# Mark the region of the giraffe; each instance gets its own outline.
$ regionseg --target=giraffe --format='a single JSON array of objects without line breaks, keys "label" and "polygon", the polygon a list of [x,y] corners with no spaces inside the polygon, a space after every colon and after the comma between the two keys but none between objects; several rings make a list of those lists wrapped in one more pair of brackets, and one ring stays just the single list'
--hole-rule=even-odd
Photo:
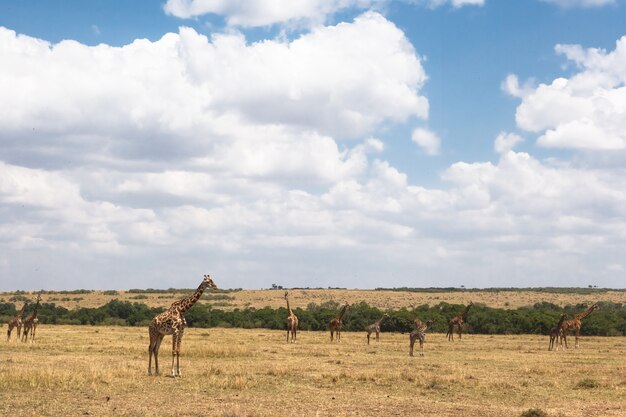
[{"label": "giraffe", "polygon": [[209,286],[214,289],[218,289],[209,275],[204,275],[203,280],[197,289],[193,294],[175,302],[165,311],[154,317],[149,326],[149,361],[148,374],[152,376],[152,357],[154,354],[155,370],[156,375],[159,375],[158,354],[161,343],[165,335],[172,335],[172,368],[171,377],[181,377],[179,362],[180,348],[184,330],[187,325],[184,315],[198,300],[206,288]]},{"label": "giraffe", "polygon": [[13,328],[17,328],[17,340],[21,339],[21,332],[23,324],[23,316],[26,308],[29,302],[25,302],[20,311],[16,315],[13,320],[8,323],[7,338],[7,343],[10,339]]},{"label": "giraffe", "polygon": [[376,342],[379,342],[380,326],[383,320],[390,316],[386,313],[384,313],[382,317],[373,324],[367,327],[366,332],[367,330],[367,342],[368,346],[370,343],[370,339],[371,333],[375,333],[376,337]]},{"label": "giraffe", "polygon": [[424,356],[424,349],[423,347],[425,339],[425,331],[429,328],[434,324],[434,320],[428,320],[425,324],[418,318],[414,320],[416,328],[410,334],[410,347],[409,356],[413,356],[414,345],[416,340],[419,340],[420,348],[420,356]]},{"label": "giraffe", "polygon": [[561,333],[561,347],[563,347],[563,342],[565,342],[565,348],[567,348],[567,332],[572,329],[575,329],[575,348],[579,348],[579,338],[582,321],[585,318],[595,310],[599,308],[598,303],[595,303],[584,311],[576,315],[574,315],[572,319],[566,321],[562,324]]},{"label": "giraffe", "polygon": [[567,314],[563,313],[560,317],[558,324],[550,329],[549,336],[550,336],[549,347],[549,351],[553,350],[556,341],[556,349],[558,352],[559,344],[559,338],[561,338],[562,330],[562,325],[564,321],[567,317]]},{"label": "giraffe", "polygon": [[289,316],[287,318],[287,340],[288,344],[290,340],[290,333],[291,335],[291,342],[295,343],[296,339],[298,324],[298,319],[291,309],[289,304],[288,293],[286,290],[284,297],[287,303],[287,308],[289,312]]},{"label": "giraffe", "polygon": [[462,313],[458,315],[451,319],[448,323],[449,328],[446,336],[447,336],[449,341],[453,341],[453,335],[454,327],[456,326],[459,339],[461,339],[462,331],[462,327],[467,319],[467,315],[469,310],[473,305],[472,300],[465,308]]},{"label": "giraffe", "polygon": [[39,321],[37,317],[41,299],[41,294],[38,294],[35,306],[33,311],[29,318],[25,320],[23,324],[23,328],[22,341],[27,343],[28,339],[28,334],[32,329],[31,339],[31,343],[34,343],[36,328]]},{"label": "giraffe", "polygon": [[346,311],[349,306],[350,305],[346,302],[337,316],[330,321],[330,337],[332,342],[334,338],[335,331],[337,335],[337,341],[340,342],[341,337],[340,333],[342,324],[342,319]]}]

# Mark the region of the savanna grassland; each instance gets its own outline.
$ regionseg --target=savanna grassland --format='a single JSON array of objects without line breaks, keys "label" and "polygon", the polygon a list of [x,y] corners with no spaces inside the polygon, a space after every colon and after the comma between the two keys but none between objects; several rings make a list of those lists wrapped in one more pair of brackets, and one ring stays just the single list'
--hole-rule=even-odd
[{"label": "savanna grassland", "polygon": [[[381,309],[398,309],[421,305],[433,306],[445,301],[452,304],[466,304],[471,300],[475,303],[482,303],[494,308],[514,309],[542,302],[546,302],[561,306],[574,305],[581,303],[591,304],[599,300],[616,303],[626,303],[626,292],[617,290],[595,290],[584,293],[561,291],[544,291],[528,289],[495,291],[491,290],[453,291],[409,291],[342,289],[289,289],[290,297],[303,307],[310,303],[321,304],[330,300],[352,304],[364,301],[373,307]],[[150,307],[167,307],[173,302],[181,298],[181,293],[176,291],[146,292],[136,291],[109,291],[96,290],[83,293],[43,292],[42,303],[51,303],[71,310],[79,308],[93,308],[101,306],[114,299],[143,303]],[[279,290],[242,290],[223,293],[206,294],[199,300],[199,304],[209,304],[224,310],[243,308],[284,307],[285,303]],[[0,302],[7,302],[18,294],[12,292],[0,293]],[[31,299],[36,298],[36,292],[21,293]]]},{"label": "savanna grassland", "polygon": [[360,415],[398,416],[519,416],[530,409],[539,409],[551,416],[626,416],[626,337],[581,337],[581,348],[560,352],[547,352],[548,336],[490,336],[464,335],[462,341],[447,342],[443,334],[427,334],[426,357],[408,357],[408,335],[383,333],[380,344],[367,346],[364,332],[343,332],[341,343],[330,343],[328,332],[300,332],[297,344],[286,344],[284,331],[187,328],[182,345],[181,364],[182,378],[168,378],[171,362],[171,337],[166,337],[160,352],[162,377],[147,376],[148,333],[145,327],[66,326],[40,325],[35,344],[0,341],[0,415],[23,416],[233,416],[337,416]]}]

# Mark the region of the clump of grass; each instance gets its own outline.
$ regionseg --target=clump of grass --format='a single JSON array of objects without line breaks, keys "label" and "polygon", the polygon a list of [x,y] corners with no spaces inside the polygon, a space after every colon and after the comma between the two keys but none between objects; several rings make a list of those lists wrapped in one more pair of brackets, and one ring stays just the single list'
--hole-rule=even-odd
[{"label": "clump of grass", "polygon": [[525,411],[521,413],[520,417],[548,417],[547,413],[541,409],[537,408],[533,408]]},{"label": "clump of grass", "polygon": [[581,380],[576,384],[575,388],[580,389],[590,389],[597,388],[601,385],[600,384],[599,382],[593,379],[589,378],[586,378]]}]

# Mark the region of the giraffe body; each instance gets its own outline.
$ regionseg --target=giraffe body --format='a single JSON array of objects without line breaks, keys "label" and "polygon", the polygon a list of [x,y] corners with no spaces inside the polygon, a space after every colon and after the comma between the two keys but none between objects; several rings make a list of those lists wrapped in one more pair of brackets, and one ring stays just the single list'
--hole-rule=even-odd
[{"label": "giraffe body", "polygon": [[576,331],[575,332],[575,348],[579,348],[579,341],[580,329],[582,324],[582,320],[585,318],[595,310],[599,308],[598,302],[594,304],[584,311],[576,315],[571,319],[566,321],[562,324],[561,345],[562,349],[564,344],[567,349],[567,333],[572,330]]},{"label": "giraffe body", "polygon": [[330,335],[331,343],[334,339],[334,333],[336,333],[336,339],[339,343],[341,338],[341,333],[342,319],[346,311],[349,306],[350,305],[346,302],[337,316],[330,321]]},{"label": "giraffe body", "polygon": [[173,303],[169,309],[157,315],[151,322],[149,326],[149,361],[148,374],[152,376],[152,358],[154,355],[155,370],[156,375],[159,375],[158,354],[164,336],[168,335],[172,335],[172,368],[171,377],[181,377],[179,358],[182,339],[187,323],[184,317],[184,313],[196,303],[206,288],[209,286],[214,289],[218,289],[212,280],[209,275],[205,275],[202,282],[195,292],[191,295]]},{"label": "giraffe body", "polygon": [[424,356],[424,351],[425,333],[428,328],[431,327],[434,322],[431,320],[429,320],[425,323],[418,319],[415,319],[415,328],[410,334],[410,343],[409,356],[413,356],[415,340],[419,340],[420,352],[420,356]]},{"label": "giraffe body", "polygon": [[294,343],[296,342],[297,331],[298,327],[298,319],[291,309],[289,304],[288,293],[286,290],[284,297],[287,303],[287,307],[289,314],[287,318],[287,342],[290,343],[290,335],[291,337],[291,342]]},{"label": "giraffe body", "polygon": [[17,340],[20,340],[21,336],[21,333],[23,325],[23,316],[26,308],[29,302],[25,302],[21,309],[12,320],[8,323],[7,336],[7,342],[10,341],[11,334],[14,328],[18,329],[17,330]]},{"label": "giraffe body", "polygon": [[375,336],[376,342],[379,342],[380,328],[380,326],[385,317],[389,317],[389,316],[386,312],[381,318],[367,328],[367,340],[368,346],[370,343],[370,338],[372,333],[375,333]]},{"label": "giraffe body", "polygon": [[462,313],[458,315],[451,319],[448,323],[448,328],[447,337],[449,341],[454,341],[454,329],[456,329],[460,340],[462,336],[462,328],[467,319],[467,315],[470,309],[473,305],[473,301],[471,301],[466,307]]},{"label": "giraffe body", "polygon": [[30,342],[34,344],[36,330],[39,321],[37,317],[41,299],[41,294],[38,294],[37,300],[33,311],[30,317],[24,321],[23,326],[22,342],[28,342],[29,332],[31,336]]},{"label": "giraffe body", "polygon": [[567,317],[567,314],[563,313],[560,317],[559,321],[556,326],[551,328],[549,333],[550,337],[549,346],[549,351],[553,350],[556,343],[556,349],[558,352],[560,340],[558,340],[562,338],[562,325],[564,321]]}]

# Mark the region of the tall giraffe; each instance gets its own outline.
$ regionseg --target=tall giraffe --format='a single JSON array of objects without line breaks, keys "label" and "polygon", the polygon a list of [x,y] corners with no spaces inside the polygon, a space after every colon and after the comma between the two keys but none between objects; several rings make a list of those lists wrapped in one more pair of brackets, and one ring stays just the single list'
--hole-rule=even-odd
[{"label": "tall giraffe", "polygon": [[291,335],[291,342],[296,343],[296,337],[298,325],[298,319],[291,309],[289,304],[288,293],[286,290],[284,297],[286,301],[289,314],[287,318],[287,340],[288,344],[290,340],[290,333]]},{"label": "tall giraffe", "polygon": [[33,311],[29,318],[24,321],[23,326],[23,330],[22,341],[27,343],[28,339],[28,335],[30,331],[32,331],[31,338],[31,343],[34,343],[36,328],[39,321],[37,317],[41,299],[41,294],[38,294],[35,306]]},{"label": "tall giraffe", "polygon": [[339,343],[341,338],[341,334],[342,319],[346,311],[349,306],[350,305],[346,302],[337,316],[330,321],[330,337],[332,342],[334,338],[335,331],[337,335],[337,340]]},{"label": "tall giraffe", "polygon": [[419,339],[420,349],[420,356],[424,356],[424,348],[425,334],[426,330],[432,326],[434,322],[433,320],[428,320],[425,324],[418,318],[414,320],[416,328],[410,334],[410,347],[409,356],[413,356],[413,352],[415,341]]},{"label": "tall giraffe", "polygon": [[465,308],[462,313],[458,315],[451,319],[448,323],[449,328],[446,336],[447,336],[449,341],[453,341],[453,331],[455,326],[456,326],[459,339],[461,339],[462,333],[462,325],[466,322],[469,309],[473,306],[473,302],[471,301]]},{"label": "tall giraffe", "polygon": [[549,342],[549,351],[553,350],[556,341],[556,350],[558,351],[560,339],[562,334],[562,325],[564,321],[567,317],[567,314],[563,313],[560,317],[559,321],[556,326],[552,327],[549,332],[550,339]]},{"label": "tall giraffe", "polygon": [[214,289],[218,289],[209,275],[204,275],[203,280],[197,289],[193,294],[175,302],[165,311],[154,317],[149,326],[149,335],[150,339],[149,348],[149,363],[148,374],[152,376],[152,357],[154,354],[155,370],[156,375],[159,375],[158,354],[161,343],[165,335],[172,335],[172,377],[181,377],[179,363],[180,347],[184,331],[187,325],[184,315],[198,300],[206,288],[209,286]]},{"label": "tall giraffe", "polygon": [[23,324],[23,316],[26,308],[29,302],[25,302],[21,309],[12,320],[8,323],[7,338],[7,343],[10,339],[13,328],[17,328],[17,340],[21,339],[21,332]]},{"label": "tall giraffe", "polygon": [[386,313],[384,313],[382,317],[373,324],[367,327],[367,340],[368,346],[370,343],[370,339],[371,333],[375,333],[376,341],[377,342],[379,342],[380,326],[383,320],[390,316]]},{"label": "tall giraffe", "polygon": [[565,348],[567,348],[567,332],[571,330],[571,329],[575,329],[575,348],[579,348],[579,341],[580,329],[582,324],[582,320],[588,316],[592,312],[599,307],[598,303],[595,303],[584,311],[576,315],[574,315],[572,319],[566,321],[562,324],[561,347],[563,347],[563,342],[565,342]]}]

